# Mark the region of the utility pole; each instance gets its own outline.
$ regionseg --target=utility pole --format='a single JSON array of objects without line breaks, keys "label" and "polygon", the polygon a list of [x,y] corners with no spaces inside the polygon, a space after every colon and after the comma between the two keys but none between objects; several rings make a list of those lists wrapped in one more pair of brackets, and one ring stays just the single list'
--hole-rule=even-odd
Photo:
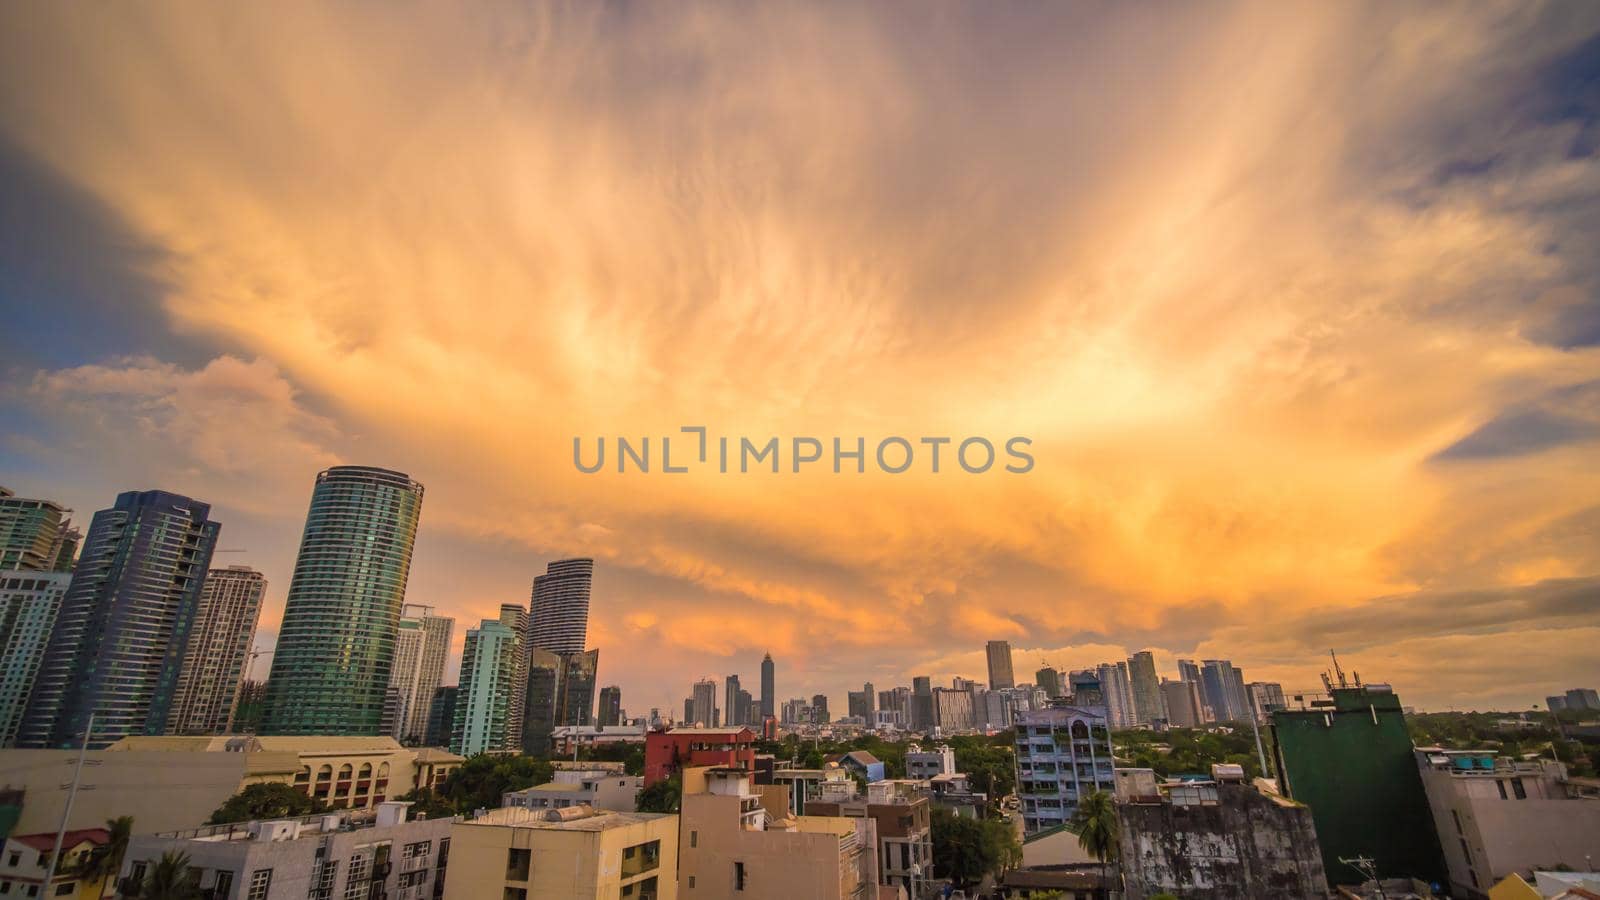
[{"label": "utility pole", "polygon": [[67,798],[54,843],[54,848],[49,861],[44,879],[44,891],[50,894],[53,878],[57,870],[65,834],[79,786],[87,748],[91,736],[95,714],[91,712],[83,736]]},{"label": "utility pole", "polygon": [[1251,720],[1255,743],[1258,755],[1262,778],[1269,777],[1265,755],[1258,722],[1259,714],[1252,699]]},{"label": "utility pole", "polygon": [[1363,875],[1374,883],[1378,900],[1387,900],[1387,896],[1383,889],[1374,859],[1366,857],[1357,857],[1350,859],[1340,857],[1339,862],[1359,870]]}]

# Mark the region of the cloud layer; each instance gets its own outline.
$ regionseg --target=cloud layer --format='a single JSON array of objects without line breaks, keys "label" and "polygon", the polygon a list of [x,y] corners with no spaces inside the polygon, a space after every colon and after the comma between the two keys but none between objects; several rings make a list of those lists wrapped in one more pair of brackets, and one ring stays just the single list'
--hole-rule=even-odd
[{"label": "cloud layer", "polygon": [[[603,560],[594,636],[631,709],[673,705],[701,673],[753,672],[764,649],[783,660],[787,695],[975,671],[972,653],[987,637],[1062,659],[1150,647],[1233,657],[1251,674],[1309,687],[1329,640],[1349,646],[1367,678],[1396,680],[1410,703],[1514,703],[1600,676],[1572,623],[1536,605],[1478,602],[1472,623],[1442,612],[1433,598],[1533,595],[1600,575],[1597,411],[1600,197],[1593,62],[1600,12],[1585,4],[1295,8],[1257,2],[1165,9],[1088,6],[507,4],[474,11],[421,2],[400,11],[363,5],[13,6],[0,11],[0,137],[140,252],[76,245],[158,300],[164,326],[209,359],[127,358],[145,346],[5,371],[7,408],[22,422],[3,445],[32,490],[96,509],[117,489],[157,484],[214,502],[282,590],[313,472],[334,460],[402,467],[429,485],[412,594],[469,620],[521,599],[545,558],[582,552]],[[572,470],[571,438],[661,436],[696,423],[730,435],[1033,437],[1037,467],[1027,475],[585,476]],[[1552,644],[1511,680],[1473,681],[1494,627]],[[1407,625],[1381,640],[1331,623],[1393,609]],[[36,341],[83,327],[81,310],[49,326],[30,316]]]}]

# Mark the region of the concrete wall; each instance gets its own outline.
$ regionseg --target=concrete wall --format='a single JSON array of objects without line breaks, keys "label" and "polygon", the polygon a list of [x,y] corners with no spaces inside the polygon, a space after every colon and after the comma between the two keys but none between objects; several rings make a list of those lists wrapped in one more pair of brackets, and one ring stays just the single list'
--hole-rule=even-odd
[{"label": "concrete wall", "polygon": [[[855,865],[841,865],[841,841],[846,832],[855,840],[855,826],[846,820],[800,817],[796,832],[747,831],[738,827],[740,797],[705,794],[683,796],[679,860],[679,895],[687,900],[787,900],[800,897],[809,900],[840,900],[851,895],[862,879],[859,859],[852,855]],[[746,877],[742,892],[736,889],[736,863],[743,863]]]},{"label": "concrete wall", "polygon": [[1327,896],[1327,885],[1310,809],[1282,804],[1242,785],[1219,785],[1217,804],[1179,806],[1168,802],[1118,803],[1121,856],[1127,900],[1139,900],[1166,891],[1190,900],[1263,900]]},{"label": "concrete wall", "polygon": [[[654,841],[660,841],[659,865],[653,870],[627,876],[631,885],[654,875],[659,900],[673,900],[677,895],[677,816],[658,816],[650,819],[592,829],[525,827],[467,822],[458,823],[452,832],[450,871],[443,900],[501,900],[506,888],[526,890],[528,900],[568,900],[572,898],[601,898],[612,900],[620,896],[624,880],[623,855],[625,848]],[[530,850],[529,879],[525,881],[507,879],[508,854],[512,848]]]},{"label": "concrete wall", "polygon": [[[253,754],[233,753],[97,752],[87,755],[100,764],[83,768],[82,784],[94,787],[78,793],[68,827],[72,829],[103,827],[106,819],[132,814],[136,835],[198,827],[248,780],[290,780],[290,774],[271,779],[253,779],[247,767]],[[77,750],[4,750],[0,752],[0,785],[24,789],[23,812],[13,833],[24,834],[56,831],[68,794],[58,786],[71,781]]]}]

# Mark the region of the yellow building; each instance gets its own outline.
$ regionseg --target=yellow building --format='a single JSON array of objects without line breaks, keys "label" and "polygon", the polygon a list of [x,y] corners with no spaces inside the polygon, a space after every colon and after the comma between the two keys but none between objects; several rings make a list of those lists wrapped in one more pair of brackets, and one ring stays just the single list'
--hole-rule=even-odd
[{"label": "yellow building", "polygon": [[[68,828],[91,828],[119,815],[132,814],[136,833],[147,834],[198,827],[229,798],[251,783],[287,783],[335,808],[366,809],[408,793],[419,784],[437,785],[465,760],[438,748],[406,748],[390,737],[240,736],[139,736],[123,738],[103,750],[90,752],[95,789],[77,795]],[[17,832],[50,831],[59,825],[66,794],[58,789],[62,774],[76,760],[77,750],[0,750],[0,771],[7,771],[11,786],[26,791]]]},{"label": "yellow building", "polygon": [[570,898],[603,898],[607,900],[676,900],[678,817],[674,815],[596,810],[584,805],[555,810],[495,809],[473,820],[456,823],[452,830],[450,871],[443,900],[566,900]]},{"label": "yellow building", "polygon": [[57,868],[47,889],[42,885],[56,838],[55,832],[12,836],[5,840],[0,855],[0,896],[7,900],[31,900],[73,895],[80,900],[99,900],[117,873],[113,870],[93,879],[84,877],[85,869],[97,852],[107,845],[110,835],[104,827],[65,832],[62,843],[62,862]]}]

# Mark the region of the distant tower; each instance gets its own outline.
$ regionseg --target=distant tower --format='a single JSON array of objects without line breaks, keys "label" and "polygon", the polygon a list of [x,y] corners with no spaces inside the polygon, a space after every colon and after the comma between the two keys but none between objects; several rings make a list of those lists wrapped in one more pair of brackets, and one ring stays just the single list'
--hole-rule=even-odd
[{"label": "distant tower", "polygon": [[240,688],[254,638],[266,585],[265,575],[244,565],[210,570],[203,587],[195,621],[188,640],[167,725],[169,734],[222,734],[230,732]]},{"label": "distant tower", "polygon": [[775,666],[770,653],[766,653],[761,664],[761,713],[763,718],[774,715],[776,707],[775,680]]},{"label": "distant tower", "polygon": [[620,686],[608,686],[600,689],[598,705],[597,722],[598,726],[615,726],[621,724],[621,699]]},{"label": "distant tower", "polygon": [[0,570],[71,571],[73,558],[82,535],[65,515],[69,510],[54,501],[19,498],[10,490],[0,486]]},{"label": "distant tower", "polygon": [[470,756],[492,750],[513,750],[517,747],[507,730],[512,684],[518,669],[520,638],[513,628],[498,620],[484,619],[476,629],[469,629],[466,636],[449,750],[454,753]]},{"label": "distant tower", "polygon": [[583,652],[585,648],[594,561],[588,558],[575,558],[548,563],[546,574],[535,577],[533,585],[530,621],[530,642],[532,647],[562,654]]},{"label": "distant tower", "polygon": [[1165,720],[1166,716],[1159,687],[1159,683],[1152,652],[1141,650],[1128,659],[1127,663],[1134,702],[1136,719],[1139,724],[1148,726],[1157,720]]},{"label": "distant tower", "polygon": [[703,679],[694,683],[692,697],[692,721],[704,727],[713,727],[717,726],[715,701],[717,684],[709,679]]},{"label": "distant tower", "polygon": [[738,674],[732,674],[725,677],[725,692],[723,714],[724,724],[730,726],[736,726],[748,724],[738,716],[739,696],[741,689],[740,680]]},{"label": "distant tower", "polygon": [[95,513],[81,557],[60,607],[19,734],[18,746],[36,748],[68,748],[77,746],[91,713],[96,714],[91,748],[103,747],[125,736],[164,733],[220,525],[209,519],[209,505],[164,490],[120,493],[113,507]]},{"label": "distant tower", "polygon": [[12,747],[62,601],[71,580],[70,572],[0,571],[0,748]]},{"label": "distant tower", "polygon": [[999,640],[992,640],[987,642],[986,648],[988,668],[989,688],[995,690],[1011,688],[1015,687],[1015,681],[1011,649],[1007,641]]},{"label": "distant tower", "polygon": [[269,735],[377,735],[381,728],[424,488],[404,473],[366,466],[337,466],[317,474],[269,678],[261,733]]}]

